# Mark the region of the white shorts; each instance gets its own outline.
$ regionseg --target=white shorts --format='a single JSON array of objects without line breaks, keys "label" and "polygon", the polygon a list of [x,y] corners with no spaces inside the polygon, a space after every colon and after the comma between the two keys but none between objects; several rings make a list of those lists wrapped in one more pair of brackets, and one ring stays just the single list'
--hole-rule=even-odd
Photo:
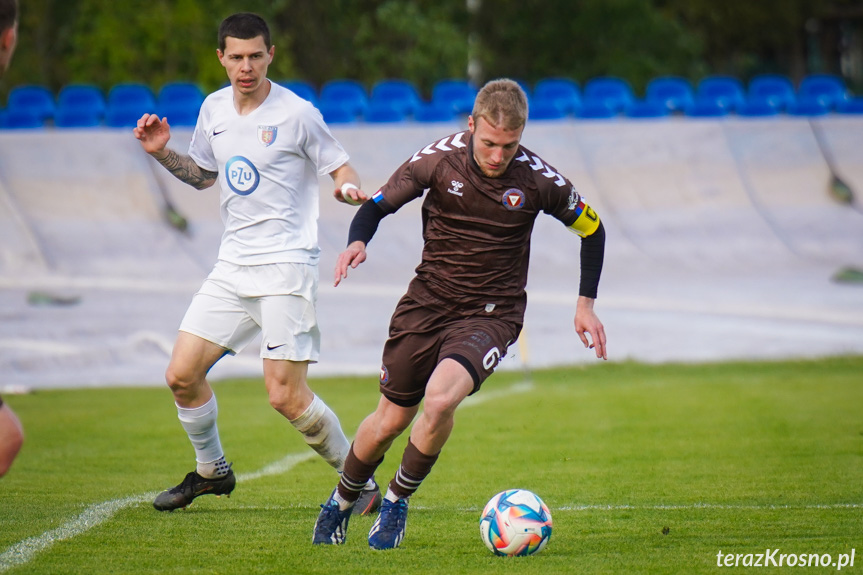
[{"label": "white shorts", "polygon": [[182,321],[179,329],[207,340],[224,348],[231,354],[239,352],[261,332],[262,338],[260,357],[271,359],[317,362],[320,350],[320,334],[316,318],[318,271],[317,264],[285,263],[248,266],[240,266],[223,261],[219,261],[194,297]]}]

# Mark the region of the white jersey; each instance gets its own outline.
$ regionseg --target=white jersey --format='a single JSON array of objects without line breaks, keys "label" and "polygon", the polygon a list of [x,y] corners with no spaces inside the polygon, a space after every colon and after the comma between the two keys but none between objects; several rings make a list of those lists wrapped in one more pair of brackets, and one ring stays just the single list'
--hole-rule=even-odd
[{"label": "white jersey", "polygon": [[240,116],[234,106],[231,86],[210,94],[203,103],[189,149],[190,158],[201,168],[218,173],[221,215],[225,228],[219,251],[219,259],[238,265],[254,265],[291,262],[316,264],[319,257],[317,225],[319,213],[319,177],[334,171],[348,161],[348,155],[326,126],[320,113],[308,102],[272,81],[266,101],[248,115]]}]

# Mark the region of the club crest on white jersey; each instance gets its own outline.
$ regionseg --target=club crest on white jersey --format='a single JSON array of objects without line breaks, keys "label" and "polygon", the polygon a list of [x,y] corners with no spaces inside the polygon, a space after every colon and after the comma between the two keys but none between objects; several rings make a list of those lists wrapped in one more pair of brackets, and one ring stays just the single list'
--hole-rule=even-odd
[{"label": "club crest on white jersey", "polygon": [[258,140],[264,147],[268,147],[274,143],[276,139],[278,130],[277,126],[271,126],[259,125],[257,129]]},{"label": "club crest on white jersey", "polygon": [[227,161],[225,167],[225,174],[228,185],[232,191],[239,195],[244,196],[251,194],[258,186],[260,182],[260,177],[258,171],[252,162],[243,156],[234,156]]}]

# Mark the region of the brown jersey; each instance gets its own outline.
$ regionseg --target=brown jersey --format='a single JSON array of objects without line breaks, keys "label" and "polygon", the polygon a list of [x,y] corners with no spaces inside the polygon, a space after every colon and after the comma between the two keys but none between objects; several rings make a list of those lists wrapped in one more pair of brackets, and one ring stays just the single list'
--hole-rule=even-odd
[{"label": "brown jersey", "polygon": [[432,143],[417,152],[400,167],[372,198],[385,213],[392,213],[413,199],[426,195],[422,208],[424,246],[421,262],[407,292],[415,301],[449,316],[488,315],[522,323],[524,315],[531,232],[539,211],[549,214],[568,226],[572,225],[585,207],[571,182],[530,150],[520,146],[503,176],[491,179],[482,173],[473,158],[471,133],[460,132]]}]

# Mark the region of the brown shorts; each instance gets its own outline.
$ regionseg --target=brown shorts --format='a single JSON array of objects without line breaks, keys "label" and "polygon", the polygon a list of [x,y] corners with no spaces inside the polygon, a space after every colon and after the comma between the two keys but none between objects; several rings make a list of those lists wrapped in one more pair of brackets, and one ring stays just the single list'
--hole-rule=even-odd
[{"label": "brown shorts", "polygon": [[478,391],[483,381],[490,376],[506,352],[509,345],[518,337],[522,325],[492,317],[472,316],[461,318],[449,318],[417,303],[407,295],[400,300],[391,320],[388,339],[384,347],[380,379],[380,391],[388,399],[399,406],[408,407],[418,404],[423,398],[428,380],[436,366],[445,358],[454,359],[463,365],[473,378],[475,387],[471,393]]}]

